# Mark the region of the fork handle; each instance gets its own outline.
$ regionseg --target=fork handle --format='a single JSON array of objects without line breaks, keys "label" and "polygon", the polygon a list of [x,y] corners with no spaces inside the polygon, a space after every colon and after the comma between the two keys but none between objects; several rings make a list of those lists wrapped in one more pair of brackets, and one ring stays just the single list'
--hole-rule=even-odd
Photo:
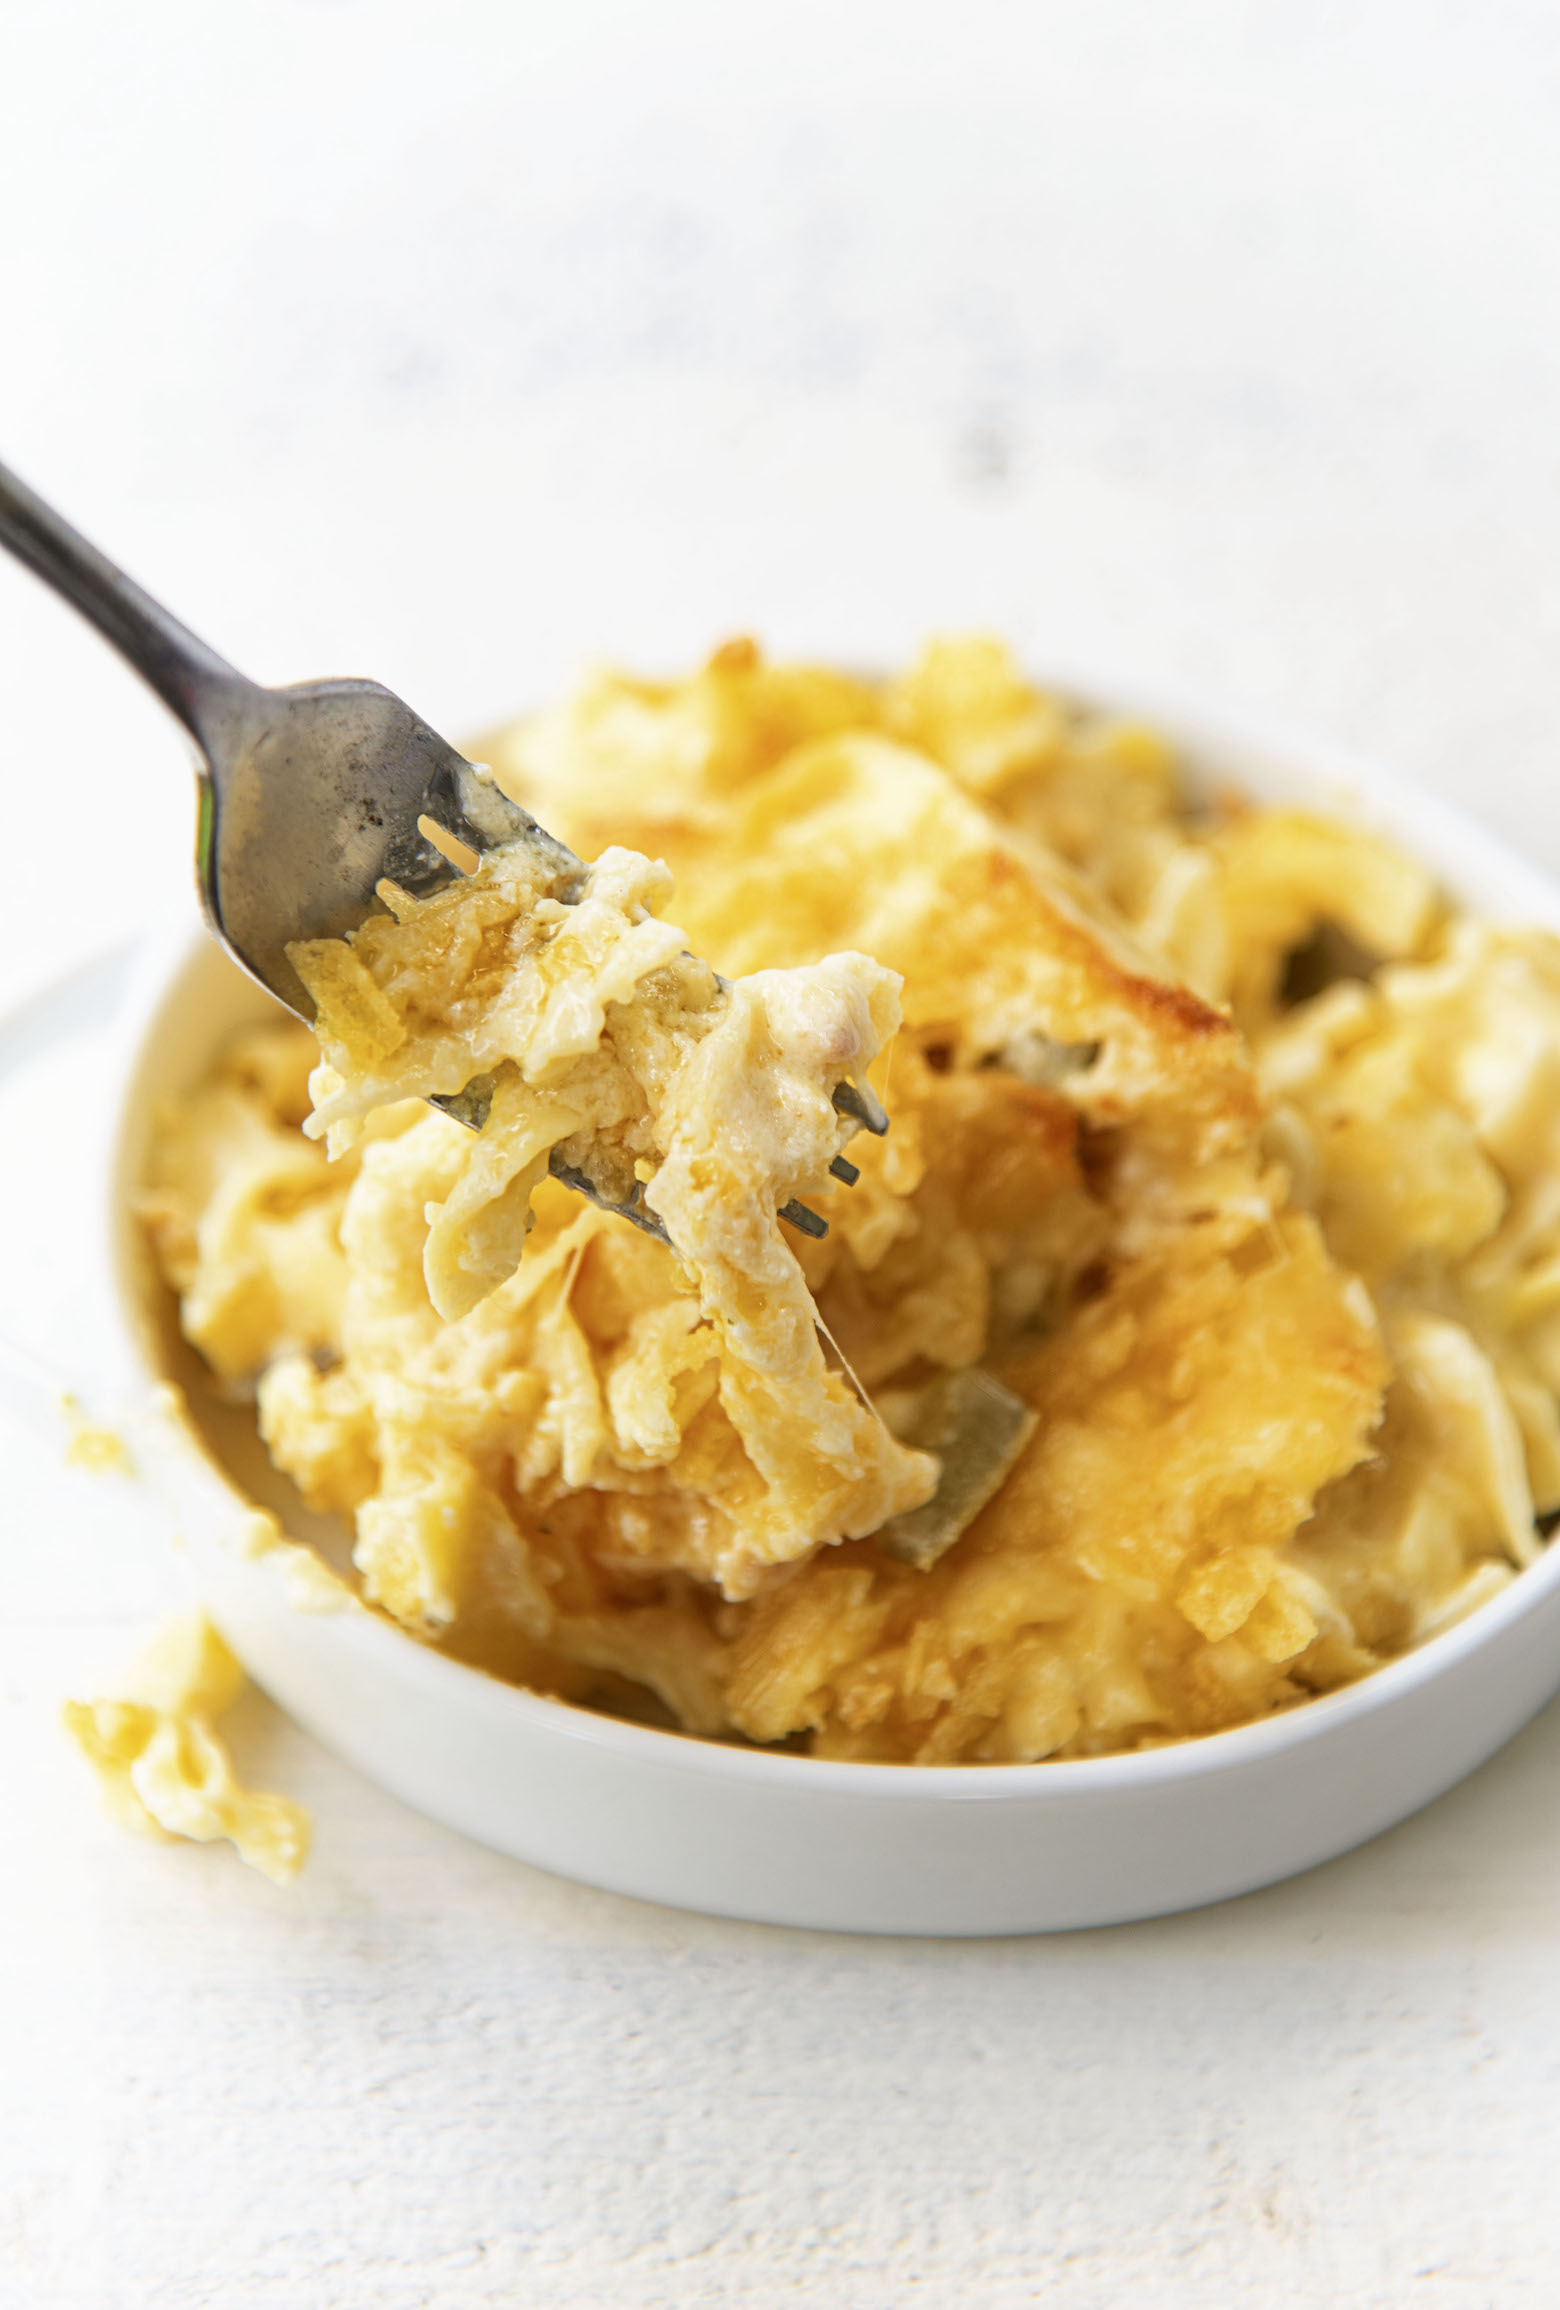
[{"label": "fork handle", "polygon": [[142,677],[206,753],[215,722],[254,687],[92,545],[16,475],[0,463],[0,544],[74,607]]}]

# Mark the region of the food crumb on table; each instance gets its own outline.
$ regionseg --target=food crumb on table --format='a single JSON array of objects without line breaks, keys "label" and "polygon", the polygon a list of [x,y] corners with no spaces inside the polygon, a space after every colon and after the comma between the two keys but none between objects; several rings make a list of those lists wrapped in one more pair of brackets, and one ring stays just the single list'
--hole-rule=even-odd
[{"label": "food crumb on table", "polygon": [[245,1689],[245,1673],[218,1632],[203,1615],[194,1613],[166,1625],[118,1681],[114,1694],[86,1701],[68,1700],[62,1712],[65,1727],[96,1773],[109,1809],[123,1824],[143,1834],[204,1843],[227,1839],[244,1862],[281,1885],[295,1878],[308,1856],[313,1829],[305,1809],[276,1794],[245,1788],[214,1725]]}]

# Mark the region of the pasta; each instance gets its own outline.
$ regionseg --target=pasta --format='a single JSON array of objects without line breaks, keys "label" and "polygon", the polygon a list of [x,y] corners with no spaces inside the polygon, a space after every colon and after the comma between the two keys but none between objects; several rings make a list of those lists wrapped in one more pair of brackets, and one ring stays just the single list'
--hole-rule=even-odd
[{"label": "pasta", "polygon": [[[529,1686],[695,1732],[883,1762],[1029,1761],[1126,1749],[1247,1721],[1359,1676],[1491,1594],[1533,1556],[1560,1494],[1560,942],[1456,917],[1419,865],[1365,830],[1228,796],[1194,804],[1155,733],[1071,710],[1028,684],[999,643],[950,639],[887,684],[767,662],[738,642],[679,684],[597,675],[570,701],[487,742],[497,781],[593,867],[562,896],[510,858],[423,902],[400,895],[352,940],[299,951],[321,1035],[284,1023],[247,1034],[163,1125],[142,1212],[189,1335],[222,1385],[256,1388],[263,1439],[309,1503],[349,1520],[363,1595],[420,1638]],[[1010,1472],[951,1544],[911,1561],[892,1537],[938,1483],[936,1404],[975,1373],[1019,1400]],[[553,1148],[663,1216],[675,1254],[547,1176]],[[892,1129],[850,1146],[858,1184],[832,1187],[838,1075],[881,1098]],[[420,1101],[492,1080],[480,1135]],[[791,1234],[774,1215],[798,1191],[829,1221],[822,1241]]]},{"label": "pasta", "polygon": [[198,1842],[229,1841],[241,1859],[280,1885],[292,1881],[306,1860],[311,1842],[311,1822],[302,1808],[277,1795],[252,1790],[240,1783],[214,1721],[231,1707],[245,1687],[243,1671],[214,1628],[200,1615],[164,1627],[124,1676],[113,1696],[65,1703],[64,1726],[96,1772],[110,1810],[125,1825],[143,1834]]}]

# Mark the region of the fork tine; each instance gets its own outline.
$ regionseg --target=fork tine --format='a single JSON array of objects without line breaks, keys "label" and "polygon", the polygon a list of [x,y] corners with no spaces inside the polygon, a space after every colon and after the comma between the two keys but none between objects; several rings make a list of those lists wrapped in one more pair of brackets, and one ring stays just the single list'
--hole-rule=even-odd
[{"label": "fork tine", "polygon": [[787,1221],[801,1232],[815,1239],[821,1239],[828,1234],[828,1223],[816,1212],[793,1198],[780,1208],[777,1216]]},{"label": "fork tine", "polygon": [[883,1136],[888,1130],[887,1114],[871,1090],[848,1081],[843,1081],[836,1085],[832,1095],[832,1103],[837,1112],[855,1121],[874,1136]]},{"label": "fork tine", "polygon": [[642,1187],[636,1186],[632,1199],[626,1202],[616,1200],[604,1194],[584,1171],[563,1161],[555,1148],[549,1160],[549,1171],[560,1183],[582,1195],[602,1209],[626,1219],[633,1225],[671,1249],[671,1241],[663,1222],[644,1202]]}]

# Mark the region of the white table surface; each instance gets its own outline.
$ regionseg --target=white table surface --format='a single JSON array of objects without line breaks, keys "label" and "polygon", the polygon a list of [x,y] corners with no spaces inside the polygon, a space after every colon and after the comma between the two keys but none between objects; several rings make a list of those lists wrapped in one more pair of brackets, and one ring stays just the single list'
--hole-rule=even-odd
[{"label": "white table surface", "polygon": [[[0,450],[256,674],[375,671],[457,734],[552,689],[592,653],[670,668],[734,628],[855,657],[899,654],[936,626],[1002,626],[1041,664],[1102,664],[1317,728],[1457,797],[1560,867],[1560,21],[1549,7],[1448,0],[710,7],[344,0],[11,0],[0,29]],[[1204,1914],[1111,1932],[983,1945],[854,1942],[698,1920],[575,1889],[461,1843],[364,1784],[252,1697],[237,1722],[243,1762],[316,1810],[317,1857],[287,1893],[213,1852],[143,1846],[104,1821],[53,1719],[157,1612],[145,1558],[48,1436],[7,1431],[0,1660],[5,1896],[0,1908],[0,2303],[22,2310],[446,2310],[813,2304],[845,2310],[1326,2304],[1506,2310],[1560,2295],[1560,1715],[1553,1710],[1471,1783],[1378,1844],[1292,1885]],[[0,567],[0,733],[10,862],[0,923],[0,998],[11,1000],[162,910],[190,831],[178,737],[90,636],[14,571]],[[48,1257],[34,1188],[66,1161],[69,1118],[0,1141],[11,1276]],[[97,831],[57,872],[66,795]]]}]

